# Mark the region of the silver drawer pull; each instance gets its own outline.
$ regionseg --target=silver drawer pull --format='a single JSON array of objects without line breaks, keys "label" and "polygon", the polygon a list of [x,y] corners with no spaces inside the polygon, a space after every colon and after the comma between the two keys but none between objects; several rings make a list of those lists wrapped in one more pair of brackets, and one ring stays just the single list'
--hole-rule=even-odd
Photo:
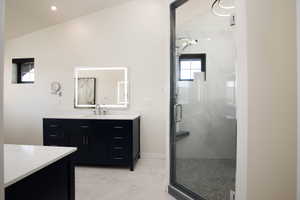
[{"label": "silver drawer pull", "polygon": [[119,126],[114,126],[114,129],[123,129],[125,127]]},{"label": "silver drawer pull", "polygon": [[59,126],[57,125],[49,125],[51,129],[52,128],[57,128]]},{"label": "silver drawer pull", "polygon": [[57,135],[51,134],[50,137],[57,137]]},{"label": "silver drawer pull", "polygon": [[123,150],[123,147],[113,147],[113,149],[118,150]]},{"label": "silver drawer pull", "polygon": [[120,140],[124,139],[124,137],[113,137],[115,138],[113,139]]},{"label": "silver drawer pull", "polygon": [[116,160],[124,160],[124,158],[122,157],[116,157],[112,159]]},{"label": "silver drawer pull", "polygon": [[87,129],[85,128],[89,128],[89,126],[80,126],[80,128]]}]

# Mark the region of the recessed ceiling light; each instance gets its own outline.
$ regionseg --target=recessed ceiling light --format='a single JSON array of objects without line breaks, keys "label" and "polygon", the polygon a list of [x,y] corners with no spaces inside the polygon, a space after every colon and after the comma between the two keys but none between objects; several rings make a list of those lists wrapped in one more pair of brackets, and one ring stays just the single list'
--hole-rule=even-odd
[{"label": "recessed ceiling light", "polygon": [[57,11],[57,7],[55,6],[51,6],[51,10],[53,11]]}]

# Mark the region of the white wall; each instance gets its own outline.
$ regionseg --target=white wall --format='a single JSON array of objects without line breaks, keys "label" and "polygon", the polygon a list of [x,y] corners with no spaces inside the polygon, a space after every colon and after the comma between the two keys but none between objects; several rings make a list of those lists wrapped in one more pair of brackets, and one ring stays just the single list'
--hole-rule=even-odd
[{"label": "white wall", "polygon": [[[0,81],[0,200],[4,200],[4,175],[3,177],[4,171],[3,152],[3,140],[4,136],[3,125],[3,81]],[[4,0],[0,0],[0,76],[1,74],[0,80],[3,80],[4,75],[3,70],[4,72],[3,61],[4,63],[3,58],[4,53],[3,49],[4,45],[4,39],[3,41],[4,35],[4,29],[3,31],[4,23],[4,5],[5,1]]]},{"label": "white wall", "polygon": [[297,82],[298,89],[297,94],[298,94],[297,105],[298,106],[297,113],[297,134],[298,138],[297,143],[297,183],[297,200],[300,200],[300,1],[298,0],[297,1]]},{"label": "white wall", "polygon": [[235,39],[237,46],[237,58],[236,62],[237,86],[236,88],[237,94],[236,102],[237,106],[236,115],[237,113],[237,148],[236,183],[236,199],[241,200],[247,200],[247,188],[248,152],[248,71],[247,56],[248,52],[247,45],[247,9],[246,4],[247,0],[236,0],[236,13],[237,17],[236,24]]},{"label": "white wall", "polygon": [[[142,117],[141,137],[142,147],[142,153],[152,156],[161,156],[165,155],[168,105],[168,63],[169,58],[168,49],[169,35],[168,8],[166,3],[159,0],[134,0],[120,6],[103,10],[88,16],[84,16],[72,21],[30,34],[7,42],[5,54],[5,126],[6,130],[5,143],[32,144],[42,144],[42,118],[48,114],[85,113],[92,113],[88,110],[77,110],[73,109],[74,87],[73,74],[75,66],[115,67],[128,67],[130,84],[130,108],[122,112],[133,113],[140,113]],[[32,85],[25,85],[11,84],[12,70],[11,59],[18,57],[34,57],[36,61],[36,82]],[[63,97],[59,97],[50,95],[50,85],[51,81],[61,81],[63,88]]]},{"label": "white wall", "polygon": [[267,1],[256,0],[246,1],[247,11],[247,21],[248,29],[247,33],[248,53],[248,106],[249,110],[248,115],[248,162],[247,173],[248,177],[247,186],[247,200],[273,200],[275,199],[295,200],[296,196],[297,132],[297,97],[296,28],[296,0],[265,0]]}]

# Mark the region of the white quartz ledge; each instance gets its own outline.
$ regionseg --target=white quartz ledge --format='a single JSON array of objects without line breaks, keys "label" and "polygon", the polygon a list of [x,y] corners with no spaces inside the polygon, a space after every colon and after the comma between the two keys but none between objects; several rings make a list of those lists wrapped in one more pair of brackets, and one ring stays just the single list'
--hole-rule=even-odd
[{"label": "white quartz ledge", "polygon": [[36,172],[75,152],[78,148],[64,147],[54,147],[40,146],[18,145],[12,145],[4,144],[4,182],[5,188],[15,183]]},{"label": "white quartz ledge", "polygon": [[104,120],[133,120],[141,116],[137,114],[132,114],[134,115],[57,115],[47,116],[43,118],[50,119],[87,119]]}]

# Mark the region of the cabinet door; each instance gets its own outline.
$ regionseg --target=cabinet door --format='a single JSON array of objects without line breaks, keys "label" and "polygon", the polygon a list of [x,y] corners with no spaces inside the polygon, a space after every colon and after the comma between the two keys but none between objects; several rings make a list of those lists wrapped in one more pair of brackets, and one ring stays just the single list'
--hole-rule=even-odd
[{"label": "cabinet door", "polygon": [[93,124],[93,131],[89,138],[88,142],[90,146],[91,150],[91,157],[94,163],[97,164],[107,164],[108,156],[108,142],[107,133],[108,135],[107,128],[103,125],[106,125],[101,121],[94,121]]},{"label": "cabinet door", "polygon": [[69,146],[76,147],[78,148],[76,154],[75,152],[74,161],[79,164],[89,163],[91,160],[89,142],[89,137],[91,133],[91,126],[89,121],[76,120],[72,120],[69,125]]}]

